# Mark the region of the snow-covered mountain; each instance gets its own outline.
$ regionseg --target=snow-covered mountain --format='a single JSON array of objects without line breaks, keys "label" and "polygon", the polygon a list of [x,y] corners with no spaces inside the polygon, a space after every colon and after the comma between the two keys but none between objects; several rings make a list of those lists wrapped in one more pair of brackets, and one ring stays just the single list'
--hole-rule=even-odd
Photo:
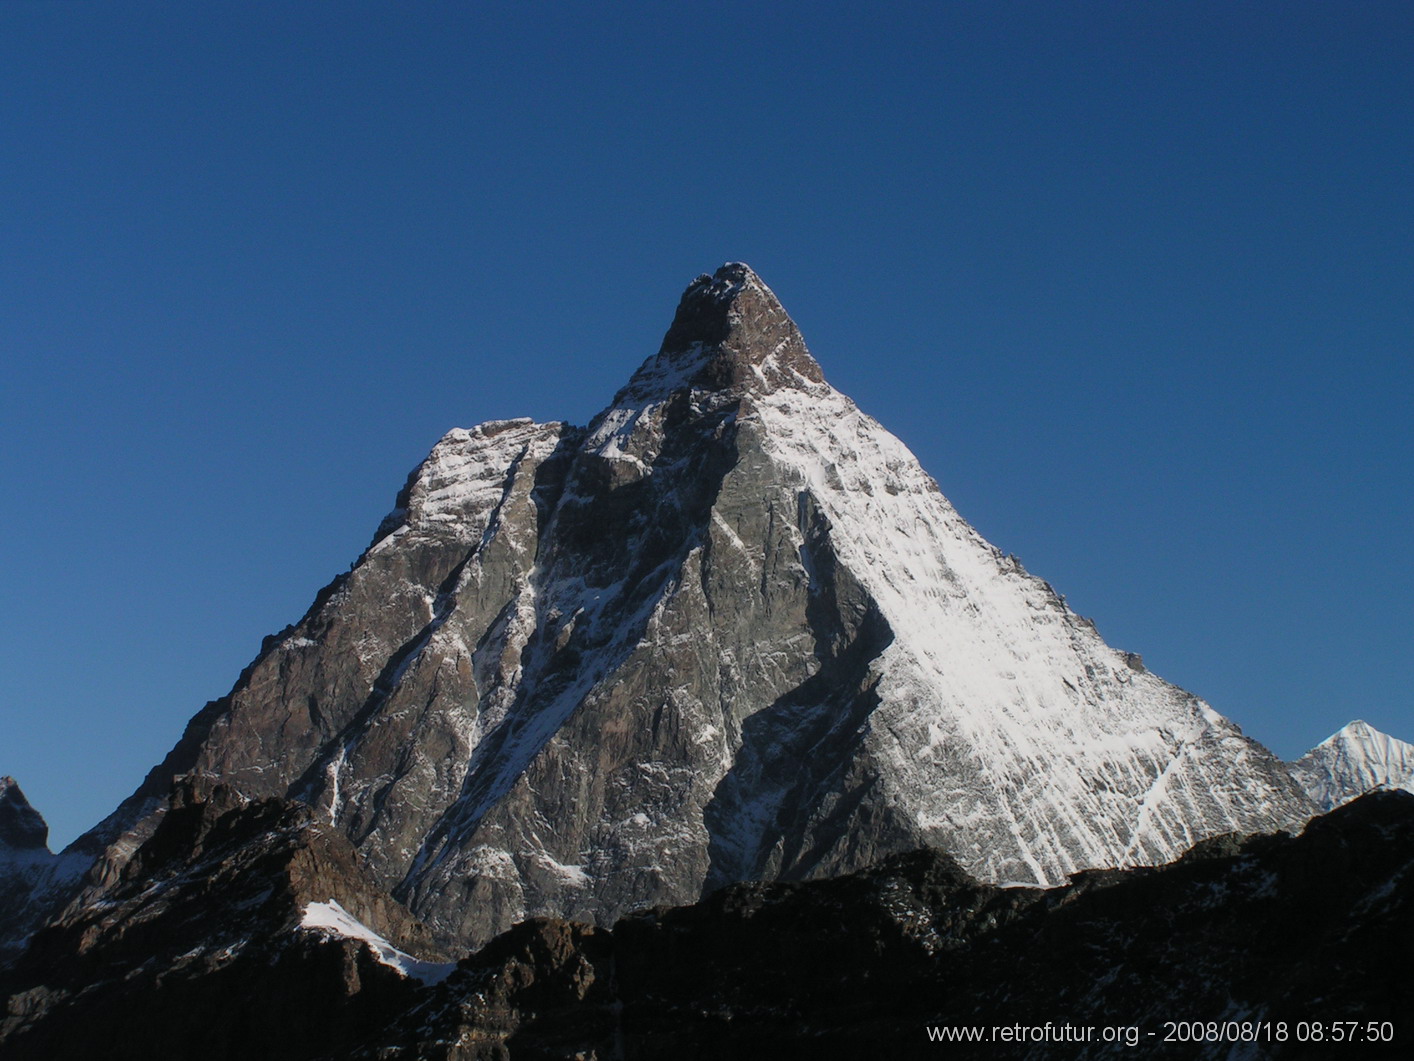
[{"label": "snow-covered mountain", "polygon": [[448,433],[411,477],[363,557],[322,592],[300,622],[271,638],[228,695],[207,705],[140,789],[80,846],[107,849],[95,897],[152,829],[177,775],[207,774],[253,798],[296,798],[352,841],[375,881],[429,923],[446,946],[476,943],[532,914],[607,922],[643,904],[686,903],[731,880],[836,876],[920,845],[942,848],[984,881],[1058,884],[1077,869],[1165,862],[1214,833],[1270,831],[1304,821],[1315,808],[1277,759],[1198,699],[1147,672],[1136,656],[1113,649],[1047,585],[985,541],[959,516],[903,444],[829,385],[777,298],[747,266],[732,263],[688,286],[662,345],[587,428],[511,419]]},{"label": "snow-covered mountain", "polygon": [[1309,751],[1292,765],[1292,774],[1322,810],[1329,810],[1348,802],[1367,792],[1380,789],[1402,789],[1414,793],[1414,745],[1392,737],[1359,720],[1351,722]]}]

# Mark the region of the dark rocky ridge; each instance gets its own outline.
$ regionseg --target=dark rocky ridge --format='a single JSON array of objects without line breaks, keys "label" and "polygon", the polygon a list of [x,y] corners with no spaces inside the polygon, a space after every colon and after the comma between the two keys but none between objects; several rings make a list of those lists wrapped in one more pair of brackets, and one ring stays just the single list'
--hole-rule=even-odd
[{"label": "dark rocky ridge", "polygon": [[15,851],[47,850],[48,827],[42,816],[29,804],[18,784],[11,776],[0,777],[0,848]]},{"label": "dark rocky ridge", "polygon": [[26,939],[70,892],[88,860],[83,856],[56,857],[47,847],[48,827],[43,817],[30,804],[13,777],[0,777],[0,969],[22,950]]},{"label": "dark rocky ridge", "polygon": [[[1164,1020],[1286,1022],[1286,1042],[1263,1042],[1242,1056],[1255,1060],[1406,1056],[1414,985],[1407,958],[1414,935],[1414,795],[1378,792],[1312,822],[1301,836],[1216,837],[1168,867],[1082,873],[1062,889],[995,888],[975,880],[935,849],[895,855],[862,872],[821,882],[733,884],[691,907],[643,911],[607,929],[547,918],[521,924],[467,958],[441,984],[422,986],[379,964],[362,944],[292,931],[292,903],[336,888],[352,904],[360,888],[347,845],[280,800],[248,804],[218,789],[179,794],[183,823],[158,830],[133,859],[145,876],[183,882],[169,899],[134,881],[108,915],[83,914],[43,936],[9,983],[9,1017],[0,1028],[0,1050],[7,1059],[102,1056],[122,1061],[173,1057],[457,1061],[599,1058],[648,1059],[934,1057],[1058,1059],[1138,1056],[1131,1047],[930,1044],[927,1026],[1075,1025],[1141,1028],[1144,1058],[1229,1058],[1232,1044],[1163,1044]],[[1394,1042],[1345,1048],[1297,1041],[1296,1024],[1311,1021],[1394,1022]],[[139,930],[163,941],[157,961],[142,961]],[[291,868],[321,847],[312,876]],[[215,870],[212,885],[197,885],[197,867]],[[196,911],[204,911],[204,929],[189,936]],[[199,953],[174,954],[199,936]]]},{"label": "dark rocky ridge", "polygon": [[34,936],[28,949],[0,981],[7,1007],[0,1029],[4,1057],[274,1058],[352,1049],[416,999],[418,984],[385,963],[360,941],[299,929],[307,905],[333,901],[391,942],[428,958],[441,958],[426,929],[368,879],[347,839],[315,821],[307,807],[281,800],[250,801],[230,788],[199,777],[180,778],[156,827],[122,864],[90,874],[85,891]]},{"label": "dark rocky ridge", "polygon": [[[921,851],[892,857],[862,873],[821,882],[734,885],[689,908],[646,912],[620,922],[611,932],[547,920],[521,925],[487,947],[359,1058],[465,1059],[499,1057],[502,1045],[516,1058],[620,1057],[632,1059],[939,1057],[1060,1059],[1136,1056],[1132,1047],[989,1044],[972,1048],[929,1043],[927,1025],[987,1027],[1046,1023],[1141,1028],[1144,1058],[1228,1058],[1233,1044],[1163,1043],[1165,1020],[1285,1022],[1288,1041],[1259,1044],[1244,1056],[1259,1059],[1406,1056],[1410,1040],[1403,1016],[1414,1011],[1414,976],[1406,959],[1414,939],[1414,796],[1378,792],[1312,823],[1301,836],[1216,837],[1165,868],[1085,872],[1059,890],[1000,889],[977,883],[940,851]],[[1330,1042],[1297,1042],[1296,1025],[1308,1021],[1394,1022],[1395,1041],[1333,1051]]]}]

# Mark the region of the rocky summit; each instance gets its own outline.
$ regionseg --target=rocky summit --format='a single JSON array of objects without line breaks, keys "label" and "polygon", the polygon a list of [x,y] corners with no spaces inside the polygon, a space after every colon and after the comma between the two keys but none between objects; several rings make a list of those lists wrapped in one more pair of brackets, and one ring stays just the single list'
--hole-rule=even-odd
[{"label": "rocky summit", "polygon": [[829,878],[918,847],[942,850],[981,882],[1056,885],[1078,870],[1164,863],[1212,834],[1272,831],[1305,821],[1317,809],[1283,764],[1200,700],[1147,671],[1136,656],[1112,648],[1045,583],[984,540],[959,516],[905,446],[829,384],[776,295],[744,264],[730,264],[688,286],[662,344],[587,427],[506,419],[448,433],[412,474],[360,560],[323,590],[299,622],[270,638],[227,695],[207,705],[134,795],[77,846],[100,856],[85,893],[95,899],[157,827],[179,776],[213,777],[245,798],[292,800],[350,843],[371,881],[425,923],[440,947],[467,949],[534,915],[607,925],[641,906],[690,903],[732,881]]},{"label": "rocky summit", "polygon": [[58,857],[48,849],[48,826],[43,817],[30,803],[13,777],[0,777],[0,968],[20,952],[29,936],[56,904],[68,894],[91,859],[82,853],[68,852]]},{"label": "rocky summit", "polygon": [[48,826],[41,815],[31,806],[13,777],[0,777],[0,851],[12,855],[27,852],[48,851]]}]

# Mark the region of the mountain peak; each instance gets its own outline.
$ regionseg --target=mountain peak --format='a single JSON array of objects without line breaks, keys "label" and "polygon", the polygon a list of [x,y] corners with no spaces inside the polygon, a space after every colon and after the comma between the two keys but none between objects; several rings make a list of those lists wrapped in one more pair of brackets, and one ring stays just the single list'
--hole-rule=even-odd
[{"label": "mountain peak", "polygon": [[630,381],[626,393],[635,397],[648,397],[687,387],[716,391],[773,391],[783,387],[822,385],[825,379],[796,326],[774,293],[749,266],[739,261],[722,265],[714,274],[700,274],[685,290],[657,355],[647,360]]},{"label": "mountain peak", "polygon": [[1414,792],[1414,746],[1384,733],[1362,720],[1355,720],[1344,726],[1292,764],[1293,775],[1319,805],[1327,811],[1375,789],[1405,789]]},{"label": "mountain peak", "polygon": [[47,848],[48,826],[44,819],[29,803],[16,781],[11,776],[0,777],[0,847],[7,847],[14,850],[38,850]]},{"label": "mountain peak", "polygon": [[1387,745],[1391,742],[1398,744],[1404,743],[1392,737],[1361,719],[1357,719],[1348,723],[1325,740],[1320,746],[1327,746],[1336,744],[1353,745]]},{"label": "mountain peak", "polygon": [[[366,866],[450,947],[484,941],[531,915],[608,923],[629,909],[689,901],[728,882],[830,876],[921,845],[943,849],[982,881],[1058,884],[1080,869],[1170,861],[1198,836],[1287,828],[1314,809],[1282,765],[1206,706],[1107,645],[1055,595],[963,522],[906,446],[825,381],[782,303],[750,268],[735,262],[689,284],[660,348],[586,429],[509,420],[447,435],[400,495],[393,527],[198,718],[154,777],[209,774],[252,798],[298,799],[355,843]],[[149,784],[101,828],[115,839],[157,818]]]}]

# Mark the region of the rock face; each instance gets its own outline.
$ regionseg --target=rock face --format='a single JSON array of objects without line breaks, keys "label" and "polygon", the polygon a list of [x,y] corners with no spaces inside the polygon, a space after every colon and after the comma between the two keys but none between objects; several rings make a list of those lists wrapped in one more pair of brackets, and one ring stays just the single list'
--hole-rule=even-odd
[{"label": "rock face", "polygon": [[55,859],[47,846],[48,827],[41,815],[29,804],[18,784],[11,776],[0,777],[0,957],[4,956],[33,928],[32,917],[27,915],[37,883],[47,875]]},{"label": "rock face", "polygon": [[0,777],[0,967],[6,963],[67,892],[89,861],[84,855],[56,856],[47,848],[48,827],[43,817],[29,803],[17,782],[11,776]]},{"label": "rock face", "polygon": [[0,777],[0,851],[9,854],[28,852],[47,851],[48,827],[42,816],[29,804],[18,784],[11,776]]},{"label": "rock face", "polygon": [[419,984],[436,966],[408,958],[402,946],[436,955],[426,929],[367,878],[345,836],[314,820],[309,808],[278,799],[253,801],[205,778],[183,778],[175,787],[151,832],[119,865],[90,874],[80,895],[35,935],[25,953],[0,980],[6,1011],[0,1018],[0,1040],[5,1058],[113,1057],[283,1058],[350,1050],[414,1002]]},{"label": "rock face", "polygon": [[1324,810],[1330,810],[1368,792],[1383,789],[1402,789],[1414,793],[1414,745],[1390,737],[1359,719],[1348,724],[1292,764],[1292,773],[1311,798]]},{"label": "rock face", "polygon": [[300,622],[270,639],[227,696],[206,706],[142,787],[80,846],[119,845],[108,876],[151,831],[174,778],[190,773],[216,778],[248,797],[298,800],[351,842],[379,886],[405,904],[448,946],[474,946],[530,915],[608,924],[638,906],[689,903],[729,881],[811,879],[859,870],[882,856],[926,846],[944,850],[982,881],[1057,884],[1077,869],[1161,863],[1214,833],[1270,831],[1305,820],[1315,809],[1278,761],[1204,704],[1110,647],[1048,587],[966,525],[902,444],[827,383],[781,303],[749,268],[733,263],[689,285],[662,345],[587,428],[511,419],[450,432],[413,473],[361,560],[322,592]]}]

